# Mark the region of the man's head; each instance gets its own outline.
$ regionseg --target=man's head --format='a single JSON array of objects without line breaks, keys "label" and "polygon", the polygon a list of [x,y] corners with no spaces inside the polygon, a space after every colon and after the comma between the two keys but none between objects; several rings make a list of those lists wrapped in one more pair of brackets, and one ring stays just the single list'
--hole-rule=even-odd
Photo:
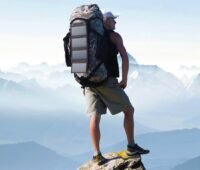
[{"label": "man's head", "polygon": [[111,12],[105,12],[103,15],[104,24],[106,28],[106,29],[110,30],[114,30],[115,28],[116,21],[115,20],[118,16],[119,15],[115,15]]}]

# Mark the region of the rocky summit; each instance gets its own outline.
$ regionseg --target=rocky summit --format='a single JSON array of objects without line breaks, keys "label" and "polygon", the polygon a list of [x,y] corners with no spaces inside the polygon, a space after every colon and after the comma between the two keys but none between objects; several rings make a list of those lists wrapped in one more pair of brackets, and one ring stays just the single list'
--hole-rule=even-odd
[{"label": "rocky summit", "polygon": [[107,159],[106,163],[100,166],[99,166],[91,160],[87,162],[77,169],[80,170],[145,170],[145,168],[141,160],[141,156],[140,155],[136,155],[133,157],[127,159],[123,159],[116,154],[118,153],[108,153],[104,155],[103,156]]}]

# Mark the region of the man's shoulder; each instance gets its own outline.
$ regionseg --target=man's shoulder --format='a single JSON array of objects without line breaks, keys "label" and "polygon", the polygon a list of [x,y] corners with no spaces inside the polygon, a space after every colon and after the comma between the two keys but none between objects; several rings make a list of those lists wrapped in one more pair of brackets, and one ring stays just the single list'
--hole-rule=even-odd
[{"label": "man's shoulder", "polygon": [[117,32],[113,31],[112,31],[110,33],[111,36],[120,37],[122,36]]},{"label": "man's shoulder", "polygon": [[110,33],[110,37],[113,43],[114,42],[121,41],[122,39],[121,35],[117,32],[113,31]]}]

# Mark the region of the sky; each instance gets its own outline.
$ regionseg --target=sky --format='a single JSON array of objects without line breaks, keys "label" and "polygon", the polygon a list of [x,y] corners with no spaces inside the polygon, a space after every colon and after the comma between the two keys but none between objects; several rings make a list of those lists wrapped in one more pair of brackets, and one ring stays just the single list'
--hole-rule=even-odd
[{"label": "sky", "polygon": [[64,62],[63,38],[68,31],[69,25],[69,18],[72,11],[75,7],[85,4],[97,3],[102,10],[111,11],[121,15],[117,18],[116,31],[121,34],[125,46],[128,52],[137,60],[139,64],[153,65],[157,65],[166,70],[174,73],[178,67],[183,65],[188,66],[200,66],[200,36],[199,32],[200,28],[200,1],[196,0],[142,0],[138,1],[134,0],[98,0],[94,1],[76,0],[71,1],[67,0],[45,0],[41,1],[37,0],[0,0],[0,70],[5,70],[21,62],[25,62],[31,64],[38,64],[45,62],[52,65]]}]

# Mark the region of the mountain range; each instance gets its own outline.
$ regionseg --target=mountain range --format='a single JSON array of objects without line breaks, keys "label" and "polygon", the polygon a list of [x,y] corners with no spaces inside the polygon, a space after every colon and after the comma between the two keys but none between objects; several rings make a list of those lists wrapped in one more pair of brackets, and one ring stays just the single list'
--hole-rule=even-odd
[{"label": "mountain range", "polygon": [[[8,143],[28,141],[34,141],[50,148],[57,151],[57,152],[66,156],[70,156],[83,153],[91,150],[90,144],[89,125],[89,119],[83,114],[78,113],[74,112],[67,112],[58,110],[56,111],[41,111],[37,111],[27,112],[27,110],[14,110],[10,113],[4,109],[0,115],[1,119],[0,120],[1,129],[0,127],[0,143]],[[123,118],[120,116],[111,117],[113,116],[102,117],[101,127],[102,131],[102,146],[104,147],[109,146],[121,141],[121,139],[125,139],[124,132],[122,127],[123,123]],[[137,129],[136,134],[141,134],[155,131],[155,129],[151,129],[140,124],[136,120],[135,125]],[[74,146],[80,146],[75,148]],[[18,112],[14,115],[12,114]]]},{"label": "mountain range", "polygon": [[[160,132],[150,133],[136,136],[136,142],[143,147],[146,148],[150,149],[150,154],[143,157],[143,161],[145,165],[148,170],[170,170],[177,165],[200,155],[200,149],[199,145],[200,137],[200,130],[198,129],[180,129],[182,130],[177,130]],[[121,142],[121,143],[115,145],[109,148],[104,149],[106,150],[110,150],[115,151],[124,148],[125,142]]]},{"label": "mountain range", "polygon": [[[148,170],[191,170],[198,170],[199,166],[199,160],[200,150],[199,146],[200,136],[200,129],[184,129],[182,130],[178,130],[162,132],[146,133],[148,134],[138,135],[136,136],[136,140],[142,147],[150,149],[150,154],[142,157],[143,162]],[[71,156],[69,157],[63,156],[52,150],[42,145],[35,142],[20,142],[22,143],[2,144],[0,146],[0,169],[9,170],[17,169],[24,170],[41,170],[55,170],[74,169],[78,167],[86,161],[91,159],[92,155],[92,152],[87,152],[84,154]],[[116,152],[126,147],[126,140],[119,143],[102,149],[103,153],[110,152]]]},{"label": "mountain range", "polygon": [[77,163],[70,159],[65,157],[58,154],[54,151],[50,149],[38,144],[34,142],[23,142],[25,143],[8,144],[4,144],[0,145],[0,169],[5,170],[12,170],[16,169],[23,170],[58,170],[75,169]]},{"label": "mountain range", "polygon": [[[198,163],[200,152],[199,142],[200,140],[200,129],[181,129],[183,130],[178,130],[158,132],[149,133],[136,136],[136,142],[141,146],[150,150],[150,154],[142,156],[142,160],[145,166],[149,170],[193,170],[192,166],[196,170],[195,167],[199,167],[199,161]],[[126,149],[126,141],[122,141],[122,142],[102,149],[103,153],[110,152],[115,152]],[[84,162],[89,159],[91,159],[92,152],[87,152],[87,153],[79,155],[76,157],[71,157],[78,160],[82,160]],[[185,166],[185,169],[180,169]]]},{"label": "mountain range", "polygon": [[[199,106],[200,96],[199,86],[200,84],[200,78],[199,74],[196,74],[189,85],[184,84],[184,80],[180,79],[171,73],[167,72],[161,68],[155,65],[146,65],[138,64],[135,58],[129,54],[130,67],[129,71],[128,86],[126,89],[128,95],[136,110],[135,116],[139,122],[153,129],[170,130],[168,129],[185,128],[200,127],[197,123],[194,127],[191,123],[186,123],[193,119],[200,120],[198,110],[200,110]],[[0,95],[2,96],[0,100],[0,105],[4,108],[10,109],[10,105],[17,110],[25,108],[29,110],[47,111],[58,110],[72,111],[81,113],[85,111],[84,98],[79,84],[75,81],[73,76],[70,71],[71,70],[64,65],[66,64],[50,65],[44,63],[37,65],[32,65],[24,63],[21,63],[16,66],[6,71],[0,71]],[[155,117],[160,120],[155,123],[152,123]],[[121,68],[121,63],[119,58],[119,64]],[[171,120],[167,124],[166,120]],[[182,69],[187,70],[183,66]],[[196,73],[198,69],[195,69]]]},{"label": "mountain range", "polygon": [[[87,159],[91,159],[92,152],[89,134],[89,119],[85,115],[85,102],[81,87],[74,79],[69,69],[64,64],[50,65],[44,63],[37,65],[30,65],[26,63],[20,63],[20,64],[6,71],[0,71],[0,143],[3,144],[16,142],[33,141],[38,143],[25,143],[23,145],[13,145],[14,147],[21,148],[23,155],[27,156],[26,147],[44,149],[41,145],[55,150],[60,156],[52,151],[55,159],[64,162],[71,162],[72,166],[83,163]],[[193,157],[199,159],[200,152],[198,143],[200,134],[198,129],[193,128],[200,128],[200,118],[199,114],[200,106],[200,93],[199,89],[200,83],[200,71],[195,67],[195,72],[191,70],[193,68],[181,68],[184,72],[182,77],[178,77],[170,73],[155,65],[144,65],[140,64],[129,54],[130,67],[129,68],[128,86],[125,90],[129,97],[135,108],[136,136],[137,142],[143,146],[149,148],[152,154],[143,158],[149,170],[169,170],[180,167],[193,162]],[[122,149],[126,146],[125,138],[123,127],[123,115],[111,116],[108,111],[108,115],[102,117],[101,127],[102,131],[102,146],[104,151],[115,151]],[[6,150],[7,156],[12,155],[16,156],[17,154],[11,150]],[[19,157],[13,165],[22,166],[16,163],[21,161]],[[9,170],[1,167],[5,163],[1,162],[0,169]],[[27,162],[32,164],[31,160],[27,158]],[[7,148],[7,145],[3,145],[2,148]],[[78,163],[72,160],[80,160]],[[42,151],[45,154],[50,152]],[[186,70],[191,73],[186,74]],[[65,168],[64,163],[60,163]],[[55,165],[58,163],[52,161]],[[42,154],[38,151],[38,155]],[[120,59],[119,64],[121,68]]]},{"label": "mountain range", "polygon": [[179,165],[178,165],[174,168],[171,170],[199,170],[200,168],[200,156],[196,157],[192,159],[188,160],[185,162]]}]

